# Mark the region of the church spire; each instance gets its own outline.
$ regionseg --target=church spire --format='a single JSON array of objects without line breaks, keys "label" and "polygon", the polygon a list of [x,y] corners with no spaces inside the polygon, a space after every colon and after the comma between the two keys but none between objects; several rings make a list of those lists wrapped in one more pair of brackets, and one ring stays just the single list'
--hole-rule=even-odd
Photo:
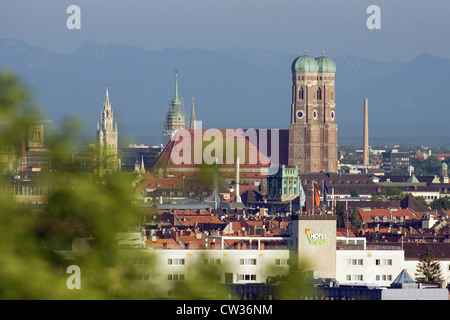
[{"label": "church spire", "polygon": [[175,88],[174,95],[173,104],[179,104],[180,102],[178,96],[178,81],[177,70],[175,70]]},{"label": "church spire", "polygon": [[193,97],[192,100],[192,107],[191,114],[190,129],[196,129],[196,123],[195,125],[196,120],[195,116],[194,99]]},{"label": "church spire", "polygon": [[106,83],[106,90],[105,103],[107,104],[111,103],[109,101],[109,97],[108,86]]}]

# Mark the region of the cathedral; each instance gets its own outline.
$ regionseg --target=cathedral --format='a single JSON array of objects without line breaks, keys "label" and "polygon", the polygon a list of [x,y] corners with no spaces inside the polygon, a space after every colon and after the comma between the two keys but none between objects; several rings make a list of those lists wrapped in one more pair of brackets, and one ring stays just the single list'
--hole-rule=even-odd
[{"label": "cathedral", "polygon": [[291,119],[289,127],[289,156],[288,165],[292,167],[298,166],[299,173],[316,172],[338,172],[338,157],[337,130],[335,104],[335,78],[336,66],[334,62],[323,54],[315,59],[306,54],[306,50],[304,55],[300,56],[294,60],[291,67],[292,75],[292,92]]},{"label": "cathedral", "polygon": [[[272,150],[278,152],[279,166],[283,166],[287,169],[293,169],[300,174],[304,173],[323,172],[334,173],[338,171],[338,150],[335,97],[335,78],[336,66],[333,60],[323,54],[315,59],[305,53],[293,60],[291,67],[292,77],[292,102],[290,108],[290,121],[288,129],[276,129],[278,133],[277,145],[273,145],[274,141],[265,141],[268,150]],[[194,139],[195,123],[194,105],[192,107],[191,126],[186,126],[185,115],[178,97],[178,80],[175,76],[175,95],[170,104],[166,118],[164,134],[165,148],[156,163],[156,167],[163,169],[165,174],[176,176],[194,177],[195,165],[191,167],[185,163],[176,165],[171,159],[177,143],[170,140],[178,129],[187,128],[193,142]],[[263,183],[267,177],[255,172],[256,167],[242,159],[241,170],[244,180]],[[259,157],[265,155],[261,147],[261,141],[253,142],[246,138],[247,144],[244,149],[244,153],[256,152]],[[231,168],[227,169],[225,163],[221,165],[223,176],[227,180],[231,180],[235,177],[230,174]],[[300,189],[296,188],[294,194],[298,194]],[[225,137],[225,129],[220,130]],[[261,163],[255,166],[260,167]],[[268,153],[272,155],[272,151]]]}]

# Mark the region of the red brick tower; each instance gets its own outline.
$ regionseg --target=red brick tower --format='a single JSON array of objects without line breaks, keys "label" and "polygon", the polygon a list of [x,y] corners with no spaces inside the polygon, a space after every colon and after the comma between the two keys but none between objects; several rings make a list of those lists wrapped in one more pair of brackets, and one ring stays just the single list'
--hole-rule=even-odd
[{"label": "red brick tower", "polygon": [[336,65],[331,59],[323,55],[315,59],[309,56],[305,54],[295,59],[292,64],[292,91],[291,122],[289,128],[289,166],[298,166],[299,173],[314,172],[337,172],[338,168],[337,149],[337,131],[335,107],[335,77]]}]

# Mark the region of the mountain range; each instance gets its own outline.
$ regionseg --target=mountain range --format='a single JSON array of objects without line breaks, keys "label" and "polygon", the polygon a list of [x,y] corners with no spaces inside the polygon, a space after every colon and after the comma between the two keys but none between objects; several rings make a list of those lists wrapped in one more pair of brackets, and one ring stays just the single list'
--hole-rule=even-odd
[{"label": "mountain range", "polygon": [[[119,136],[129,137],[128,142],[154,144],[162,142],[162,126],[169,101],[174,95],[175,70],[178,75],[179,98],[183,99],[185,112],[189,118],[193,97],[197,120],[203,121],[203,128],[272,128],[287,129],[290,121],[291,89],[291,63],[300,54],[254,49],[228,48],[215,50],[171,48],[158,51],[150,51],[136,46],[83,42],[77,50],[68,54],[57,53],[14,39],[0,39],[0,71],[10,70],[17,74],[20,80],[30,88],[33,97],[48,119],[61,119],[68,116],[78,117],[84,123],[83,134],[93,139],[105,96],[106,84],[119,129]],[[446,95],[449,85],[450,59],[423,54],[408,62],[398,61],[377,61],[355,56],[331,57],[336,62],[336,119],[338,124],[339,144],[362,145],[363,119],[363,99],[369,98],[369,137],[371,146],[399,143],[449,146],[450,134],[447,129],[450,113],[450,103]]]}]

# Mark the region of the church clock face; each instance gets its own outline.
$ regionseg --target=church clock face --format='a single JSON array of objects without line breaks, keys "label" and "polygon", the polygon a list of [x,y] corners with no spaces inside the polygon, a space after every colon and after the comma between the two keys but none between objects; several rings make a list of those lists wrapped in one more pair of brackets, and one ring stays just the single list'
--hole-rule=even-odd
[{"label": "church clock face", "polygon": [[304,112],[302,111],[297,111],[297,117],[298,119],[302,119],[304,116]]},{"label": "church clock face", "polygon": [[178,116],[177,120],[180,122],[181,122],[182,118],[181,116]]},{"label": "church clock face", "polygon": [[313,113],[313,118],[316,119],[317,119],[317,110],[314,110]]},{"label": "church clock face", "polygon": [[330,117],[333,121],[335,117],[335,111],[333,110],[332,109],[330,113]]}]

